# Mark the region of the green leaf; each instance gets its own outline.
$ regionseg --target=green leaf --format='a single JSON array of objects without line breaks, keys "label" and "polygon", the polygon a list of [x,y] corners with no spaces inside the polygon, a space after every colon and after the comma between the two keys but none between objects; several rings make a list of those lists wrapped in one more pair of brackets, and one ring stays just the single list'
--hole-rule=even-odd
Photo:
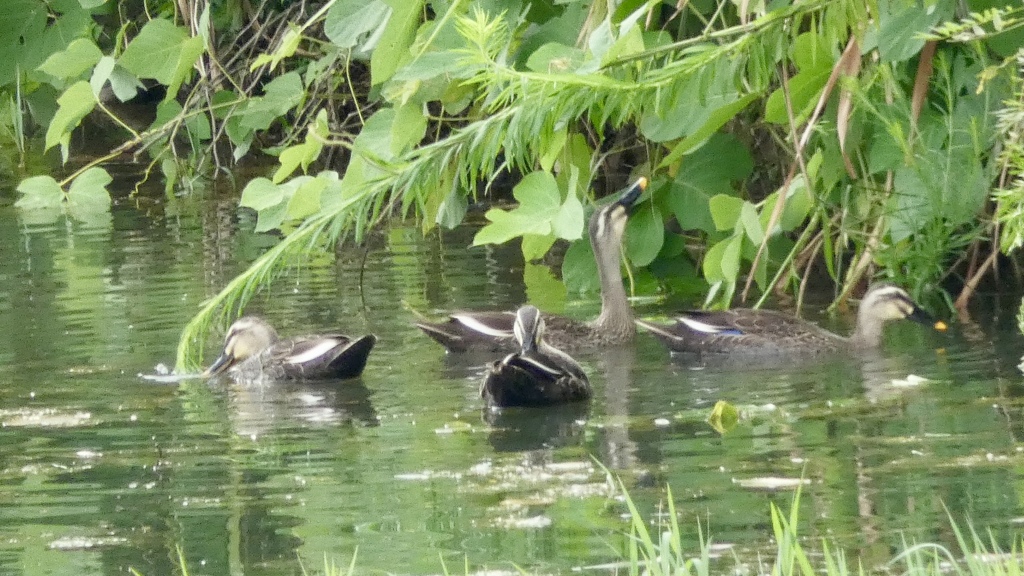
[{"label": "green leaf", "polygon": [[539,162],[542,170],[546,172],[551,172],[554,166],[556,160],[560,155],[566,143],[568,135],[567,130],[563,128],[555,131],[550,139],[545,139],[541,144],[543,148],[540,155]]},{"label": "green leaf", "polygon": [[113,180],[105,169],[93,167],[80,174],[71,184],[67,195],[68,207],[72,214],[76,216],[91,212],[106,212],[110,210],[111,199],[107,186]]},{"label": "green leaf", "polygon": [[440,77],[444,77],[446,85],[450,83],[450,79],[469,76],[466,65],[460,63],[461,55],[455,51],[445,50],[426,52],[415,60],[401,67],[393,76],[391,80],[400,81],[426,81]]},{"label": "green leaf", "polygon": [[713,220],[717,229],[721,231],[734,229],[739,218],[744,204],[743,200],[734,196],[722,194],[718,194],[709,199],[709,209]]},{"label": "green leaf", "polygon": [[792,60],[799,71],[812,69],[823,68],[833,69],[834,64],[834,55],[825,36],[816,32],[803,32],[794,40],[791,49]]},{"label": "green leaf", "polygon": [[[15,76],[42,64],[43,57],[53,52],[55,47],[45,51],[40,42],[47,30],[51,13],[47,4],[39,0],[4,0],[3,9],[0,13],[0,51],[4,56],[0,61],[0,85],[9,88],[19,79]],[[79,33],[68,38],[81,36]]]},{"label": "green leaf", "polygon": [[683,156],[716,134],[719,129],[732,119],[750,103],[761,96],[757,93],[750,93],[735,101],[715,109],[708,117],[705,123],[692,133],[681,140],[659,164],[659,168],[671,166]]},{"label": "green leaf", "polygon": [[563,258],[562,271],[562,277],[567,291],[575,293],[597,291],[600,287],[596,263],[589,238],[585,238],[571,244]]},{"label": "green leaf", "polygon": [[265,178],[254,178],[244,187],[239,203],[240,206],[252,208],[258,212],[261,212],[271,207],[281,204],[284,199],[284,195],[280,186]]},{"label": "green leaf", "polygon": [[584,226],[585,228],[584,208],[574,192],[569,191],[565,201],[551,220],[552,233],[559,238],[570,240],[576,240],[582,237]]},{"label": "green leaf", "polygon": [[[789,91],[795,121],[799,124],[804,116],[810,112],[810,108],[815,105],[831,73],[831,67],[821,67],[799,72],[789,80]],[[781,86],[769,96],[766,103],[764,117],[765,121],[780,124],[789,124],[789,118],[785,101],[785,92]]]},{"label": "green leaf", "polygon": [[453,182],[446,197],[440,204],[435,220],[436,224],[440,225],[448,229],[452,229],[462,223],[468,208],[468,200],[465,194],[460,191],[458,184]]},{"label": "green leaf", "polygon": [[396,108],[390,136],[390,150],[393,156],[398,156],[412,149],[421,142],[426,133],[427,119],[420,104],[408,103]]},{"label": "green leaf", "polygon": [[581,237],[584,226],[584,213],[582,205],[574,193],[568,194],[563,204],[556,179],[549,172],[535,171],[525,176],[513,190],[513,195],[519,202],[519,206],[511,212],[493,208],[485,215],[491,222],[477,233],[474,239],[474,245],[493,243],[503,243],[517,236],[528,234],[547,235],[553,233],[558,237],[573,240]]},{"label": "green leaf", "polygon": [[530,214],[535,214],[543,218],[550,218],[553,213],[558,210],[561,204],[561,197],[556,180],[550,173],[541,171],[534,171],[524,177],[513,189],[513,195],[520,203],[519,209]]},{"label": "green leaf", "polygon": [[625,237],[626,251],[630,261],[637,266],[645,266],[649,264],[656,258],[664,243],[664,222],[660,211],[656,206],[646,203],[633,212],[628,221]]},{"label": "green leaf", "polygon": [[288,203],[287,214],[288,219],[297,220],[302,219],[319,212],[321,204],[320,205],[321,194],[328,184],[327,182],[318,178],[310,178],[309,180],[302,183],[293,193]]},{"label": "green leaf", "polygon": [[549,220],[538,219],[534,215],[516,211],[509,212],[499,209],[491,209],[484,215],[491,223],[480,229],[474,237],[473,244],[475,246],[486,244],[502,244],[516,237],[529,234],[546,235],[550,234],[551,228]]},{"label": "green leaf", "polygon": [[735,282],[738,277],[740,252],[742,245],[742,237],[738,235],[733,235],[713,245],[704,256],[703,271],[705,278],[709,283],[724,282],[731,284]]},{"label": "green leaf", "polygon": [[63,161],[67,161],[69,140],[71,132],[78,126],[80,122],[96,106],[96,100],[89,83],[84,80],[80,80],[68,88],[57,100],[59,107],[48,128],[45,139],[45,149],[47,150],[60,143]]},{"label": "green leaf", "polygon": [[523,281],[526,289],[527,301],[542,304],[545,310],[550,311],[564,307],[566,290],[562,282],[553,276],[548,266],[528,263],[524,266],[523,275]]},{"label": "green leaf", "polygon": [[201,37],[190,37],[185,29],[174,25],[170,20],[157,18],[148,21],[136,37],[128,45],[118,61],[119,64],[139,78],[152,78],[168,87],[167,99],[174,99],[181,84],[190,75],[194,64],[203,52],[203,42]]},{"label": "green leaf", "polygon": [[669,190],[668,204],[676,218],[681,230],[701,230],[707,232],[715,232],[717,228],[711,216],[709,205],[709,196],[701,190],[687,190],[676,183],[672,183]]},{"label": "green leaf", "polygon": [[165,157],[161,164],[161,171],[165,179],[165,185],[164,192],[169,196],[174,193],[176,183],[178,176],[178,165],[175,158]]},{"label": "green leaf", "polygon": [[707,420],[709,424],[714,430],[723,435],[734,428],[737,424],[739,420],[739,412],[733,405],[719,399],[714,406]]},{"label": "green leaf", "polygon": [[371,84],[376,86],[391,78],[397,70],[404,59],[410,56],[409,49],[415,37],[415,31],[421,15],[424,0],[389,0],[392,12],[385,27],[380,41],[371,54]]},{"label": "green leaf", "polygon": [[318,158],[322,150],[324,139],[328,136],[327,116],[325,110],[320,110],[315,120],[307,129],[307,139],[302,143],[289,147],[282,151],[279,157],[280,166],[273,176],[273,183],[280,183],[300,166],[305,174],[309,166]]},{"label": "green leaf", "polygon": [[142,87],[142,83],[133,75],[116,64],[116,60],[108,56],[103,56],[93,70],[93,74],[90,78],[90,84],[94,94],[99,101],[101,92],[105,84],[109,82],[113,93],[121,102],[125,102],[136,96],[138,89]]},{"label": "green leaf", "polygon": [[755,206],[749,202],[744,201],[742,206],[739,220],[747,237],[755,245],[759,245],[764,239],[764,231],[760,221],[758,212]]},{"label": "green leaf", "polygon": [[259,233],[266,232],[280,228],[286,219],[288,208],[288,202],[281,202],[273,206],[267,208],[258,212],[257,219],[257,223],[254,232]]},{"label": "green leaf", "polygon": [[[324,24],[324,34],[337,46],[341,48],[354,48],[362,41],[368,37],[376,37],[387,23],[391,13],[391,8],[381,0],[339,0],[332,5],[326,16]],[[373,46],[363,46],[362,50],[367,50]]]},{"label": "green leaf", "polygon": [[[940,21],[949,18],[953,13],[955,3],[950,0],[938,0],[922,6],[916,3],[888,2],[880,2],[877,37],[879,58],[885,63],[901,62],[918,54],[926,41],[923,35],[928,32]],[[895,7],[902,8],[895,12],[890,11]]]},{"label": "green leaf", "polygon": [[79,77],[99,62],[104,55],[91,39],[85,38],[80,38],[73,41],[63,50],[52,54],[37,68],[54,77],[66,80]]},{"label": "green leaf", "polygon": [[527,68],[535,72],[548,73],[561,73],[573,71],[581,65],[585,58],[585,53],[577,48],[554,42],[549,42],[536,49],[529,57],[526,64]]},{"label": "green leaf", "polygon": [[522,237],[521,249],[526,262],[537,260],[545,256],[557,238],[553,235],[541,235],[527,234]]},{"label": "green leaf", "polygon": [[296,72],[290,72],[276,78],[267,84],[263,96],[251,98],[244,111],[239,113],[241,127],[253,130],[265,130],[273,121],[301,103],[304,92],[300,75]]},{"label": "green leaf", "polygon": [[708,137],[710,125],[726,120],[739,111],[746,103],[736,107],[740,97],[736,84],[738,62],[722,58],[703,68],[671,90],[666,90],[662,105],[646,112],[641,120],[641,131],[647,138],[656,142],[664,142],[699,133],[687,147],[688,149]]},{"label": "green leaf", "polygon": [[288,23],[289,28],[282,38],[278,46],[271,54],[262,53],[250,65],[250,70],[255,70],[260,67],[269,64],[269,69],[272,70],[284,59],[293,56],[298,47],[302,37],[300,29],[294,23]]},{"label": "green leaf", "polygon": [[17,187],[17,191],[23,195],[15,204],[16,207],[27,210],[60,208],[65,198],[63,190],[54,178],[47,175],[31,177],[21,181]]}]

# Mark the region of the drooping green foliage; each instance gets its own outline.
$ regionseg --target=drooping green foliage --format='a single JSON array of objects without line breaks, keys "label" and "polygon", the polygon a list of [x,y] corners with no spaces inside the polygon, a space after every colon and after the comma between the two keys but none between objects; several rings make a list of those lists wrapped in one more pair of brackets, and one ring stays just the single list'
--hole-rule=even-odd
[{"label": "drooping green foliage", "polygon": [[[258,230],[282,230],[287,236],[199,311],[183,336],[179,364],[191,358],[212,318],[232,317],[250,296],[302,253],[360,239],[369,228],[392,216],[416,216],[424,230],[461,224],[470,202],[494,193],[496,180],[512,176],[514,207],[492,207],[474,243],[501,243],[520,237],[526,259],[541,258],[557,240],[571,241],[561,272],[569,292],[594,285],[584,221],[594,182],[624,182],[641,174],[652,180],[646,198],[628,225],[626,257],[666,290],[682,284],[679,270],[697,270],[706,285],[706,305],[724,305],[782,288],[801,293],[812,273],[828,273],[844,297],[867,277],[890,277],[919,294],[954,275],[972,290],[998,257],[991,239],[999,226],[1006,252],[1019,246],[1021,219],[1015,187],[1018,115],[1014,112],[1023,11],[1017,6],[967,4],[979,12],[959,19],[953,0],[864,2],[692,3],[476,0],[402,2],[351,0],[245,6],[233,3],[147,2],[145,14],[129,15],[108,2],[19,0],[19,14],[0,20],[0,39],[39,37],[12,49],[14,68],[0,67],[0,83],[16,119],[5,133],[24,142],[24,115],[46,130],[43,145],[73,159],[73,134],[89,115],[104,115],[125,131],[124,143],[78,169],[102,170],[103,163],[129,151],[165,176],[168,192],[186,193],[196,180],[260,151],[278,156],[274,171],[244,184],[240,205],[258,212]],[[20,205],[27,212],[72,205],[72,196],[107,194],[103,180],[73,173],[63,181],[24,180]],[[165,89],[151,124],[136,127],[115,112],[117,103],[151,91],[155,84]]]}]

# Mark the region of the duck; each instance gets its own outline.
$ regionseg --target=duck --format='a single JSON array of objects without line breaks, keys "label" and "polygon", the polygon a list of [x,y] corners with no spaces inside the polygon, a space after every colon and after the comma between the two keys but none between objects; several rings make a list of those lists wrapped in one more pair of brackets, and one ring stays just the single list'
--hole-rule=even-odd
[{"label": "duck", "polygon": [[488,368],[479,392],[487,408],[524,407],[540,407],[587,400],[592,397],[592,389],[587,376],[582,367],[568,354],[544,341],[545,318],[535,306],[525,305],[516,310],[513,332],[520,349],[491,364]]},{"label": "duck", "polygon": [[[648,179],[641,177],[621,193],[617,199],[595,211],[589,221],[588,230],[600,280],[602,305],[600,314],[594,321],[584,322],[557,315],[544,315],[548,336],[554,347],[574,350],[623,344],[633,341],[636,331],[633,315],[622,280],[620,266],[623,236],[629,215],[648,184]],[[518,348],[513,329],[518,313],[505,311],[491,312],[463,312],[451,314],[447,321],[438,323],[415,323],[425,334],[445,347],[448,352],[489,351],[514,351]]]},{"label": "duck", "polygon": [[723,311],[689,311],[676,315],[674,323],[666,325],[637,319],[637,324],[651,333],[673,351],[703,354],[725,354],[804,355],[875,349],[880,345],[883,326],[890,321],[906,319],[943,331],[947,328],[944,322],[937,321],[920,307],[903,288],[880,282],[870,287],[861,301],[853,334],[845,337],[823,329],[812,323],[781,312],[743,308]]},{"label": "duck", "polygon": [[242,316],[231,325],[226,336],[222,353],[203,373],[203,377],[212,378],[228,373],[237,383],[252,384],[283,380],[343,379],[357,377],[363,372],[368,357],[376,342],[376,336],[371,334],[355,338],[339,334],[325,334],[301,336],[282,339],[274,328],[265,320],[257,316]]}]

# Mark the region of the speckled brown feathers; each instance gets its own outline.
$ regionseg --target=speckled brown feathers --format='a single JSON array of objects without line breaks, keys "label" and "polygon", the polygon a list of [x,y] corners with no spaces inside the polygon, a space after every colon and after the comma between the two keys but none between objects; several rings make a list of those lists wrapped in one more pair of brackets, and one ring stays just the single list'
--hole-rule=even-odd
[{"label": "speckled brown feathers", "polygon": [[[814,324],[777,311],[738,309],[723,311],[690,311],[677,315],[673,324],[666,325],[643,321],[636,322],[652,333],[673,350],[683,352],[721,354],[818,354],[876,347],[880,344],[882,328],[886,322],[899,319],[908,319],[924,324],[930,324],[935,321],[916,304],[904,290],[887,284],[879,284],[870,288],[861,302],[855,332],[849,337],[843,337],[823,329]],[[936,329],[945,329],[941,323],[935,323]]]}]

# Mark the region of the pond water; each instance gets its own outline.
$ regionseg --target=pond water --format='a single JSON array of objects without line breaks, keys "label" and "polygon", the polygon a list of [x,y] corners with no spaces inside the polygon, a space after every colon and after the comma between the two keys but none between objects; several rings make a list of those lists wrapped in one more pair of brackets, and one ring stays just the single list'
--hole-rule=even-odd
[{"label": "pond water", "polygon": [[[379,343],[361,380],[244,390],[191,379],[170,385],[140,379],[173,363],[179,331],[201,304],[275,240],[252,232],[252,217],[236,212],[234,196],[211,193],[191,199],[121,199],[107,221],[25,219],[8,205],[0,207],[0,424],[0,574],[125,575],[131,568],[146,576],[178,573],[179,548],[192,575],[310,573],[321,570],[325,558],[344,566],[356,555],[357,574],[432,574],[481,570],[550,574],[607,573],[625,550],[626,510],[610,477],[620,479],[647,516],[658,517],[669,485],[694,553],[698,520],[715,541],[747,560],[770,548],[769,501],[788,511],[792,489],[766,489],[773,479],[806,480],[801,499],[801,531],[811,545],[823,536],[862,556],[868,566],[887,560],[903,538],[952,543],[947,514],[990,530],[1007,547],[1023,521],[1022,378],[1016,366],[1024,346],[1014,327],[1018,298],[981,297],[972,323],[957,323],[944,335],[907,323],[890,327],[881,353],[866,358],[835,358],[816,363],[694,365],[671,359],[658,342],[645,334],[631,347],[578,357],[592,376],[597,396],[587,409],[509,412],[493,427],[483,422],[477,390],[485,359],[451,357],[411,325],[419,314],[437,317],[450,310],[511,308],[528,299],[544,309],[588,319],[600,306],[596,295],[567,299],[542,266],[524,268],[516,248],[470,248],[472,229],[421,235],[415,225],[400,223],[373,235],[367,248],[316,257],[257,297],[248,310],[261,311],[285,334],[334,329],[379,335]],[[704,422],[718,399],[740,406],[746,418],[724,437]],[[840,331],[850,328],[848,316],[833,321],[810,311],[806,314]],[[646,300],[637,306],[647,316],[671,309]]]}]

